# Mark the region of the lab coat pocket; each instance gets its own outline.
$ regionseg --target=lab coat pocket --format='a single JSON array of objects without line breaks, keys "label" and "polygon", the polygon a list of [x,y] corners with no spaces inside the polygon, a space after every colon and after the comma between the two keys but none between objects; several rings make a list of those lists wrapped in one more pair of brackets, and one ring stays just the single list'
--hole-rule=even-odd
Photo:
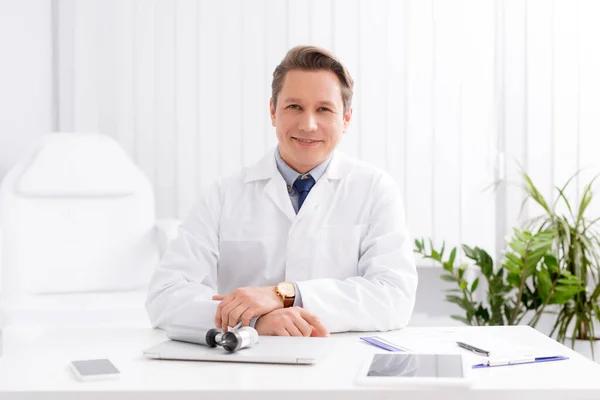
[{"label": "lab coat pocket", "polygon": [[321,277],[343,279],[358,275],[358,262],[360,254],[360,247],[363,225],[326,225],[321,229],[317,238],[318,242],[317,244],[316,263],[318,270],[315,272]]}]

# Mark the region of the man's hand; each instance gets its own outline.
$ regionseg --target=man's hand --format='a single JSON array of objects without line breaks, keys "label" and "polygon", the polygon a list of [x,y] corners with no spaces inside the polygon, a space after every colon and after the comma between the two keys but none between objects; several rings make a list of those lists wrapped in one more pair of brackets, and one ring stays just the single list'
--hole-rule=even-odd
[{"label": "man's hand", "polygon": [[268,287],[247,287],[239,288],[224,296],[220,295],[213,296],[212,300],[220,300],[221,302],[217,308],[215,318],[215,325],[226,332],[228,326],[235,326],[241,320],[243,326],[249,326],[251,318],[262,316],[272,311],[284,307],[283,300],[276,292],[274,287],[270,286]]},{"label": "man's hand", "polygon": [[260,335],[267,336],[305,336],[322,337],[329,336],[329,332],[321,322],[318,317],[311,313],[300,307],[293,307],[289,308],[284,308],[275,310],[259,318],[256,323],[255,328]]}]

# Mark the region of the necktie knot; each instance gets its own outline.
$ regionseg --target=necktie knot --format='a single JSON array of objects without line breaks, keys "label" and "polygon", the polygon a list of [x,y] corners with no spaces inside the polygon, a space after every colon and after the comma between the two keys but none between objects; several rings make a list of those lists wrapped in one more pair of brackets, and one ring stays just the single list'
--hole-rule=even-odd
[{"label": "necktie knot", "polygon": [[313,177],[309,175],[305,175],[297,178],[293,185],[294,189],[298,192],[299,196],[298,209],[300,209],[310,191],[315,184],[316,183]]}]

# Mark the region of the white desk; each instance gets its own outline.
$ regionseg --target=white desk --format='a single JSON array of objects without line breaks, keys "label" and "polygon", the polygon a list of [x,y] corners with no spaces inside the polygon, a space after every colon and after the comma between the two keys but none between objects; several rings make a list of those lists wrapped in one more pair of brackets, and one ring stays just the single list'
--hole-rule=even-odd
[{"label": "white desk", "polygon": [[[445,350],[465,351],[452,346],[453,340],[470,335],[479,335],[491,339],[499,337],[515,341],[523,345],[546,349],[569,356],[571,360],[555,362],[473,370],[474,384],[469,392],[443,390],[411,391],[400,388],[380,388],[357,386],[355,380],[359,367],[373,353],[381,351],[357,339],[364,334],[352,333],[332,335],[333,346],[317,364],[312,366],[218,363],[151,360],[143,358],[142,350],[165,339],[164,332],[141,328],[49,328],[40,330],[8,328],[5,335],[5,354],[0,360],[0,399],[151,399],[262,399],[294,400],[343,399],[483,399],[487,400],[504,399],[550,400],[555,399],[600,399],[600,366],[528,327],[512,327],[410,328],[380,335],[419,350]],[[97,382],[78,382],[67,368],[69,360],[108,357],[121,371],[120,380]]]}]

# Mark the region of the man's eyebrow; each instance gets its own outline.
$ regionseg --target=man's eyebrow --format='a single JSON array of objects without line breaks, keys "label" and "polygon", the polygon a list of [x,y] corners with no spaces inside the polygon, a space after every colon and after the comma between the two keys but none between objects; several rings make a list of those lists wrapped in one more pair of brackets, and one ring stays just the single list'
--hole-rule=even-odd
[{"label": "man's eyebrow", "polygon": [[331,107],[335,107],[335,104],[333,102],[329,101],[320,101],[319,104],[324,105],[330,106]]},{"label": "man's eyebrow", "polygon": [[[302,100],[298,98],[287,98],[283,100],[286,103],[302,103]],[[318,104],[322,105],[326,105],[331,107],[335,107],[335,105],[333,102],[326,100],[322,100],[324,101],[319,101]]]},{"label": "man's eyebrow", "polygon": [[303,102],[299,99],[297,98],[288,98],[284,99],[284,102],[289,103],[298,103]]}]

